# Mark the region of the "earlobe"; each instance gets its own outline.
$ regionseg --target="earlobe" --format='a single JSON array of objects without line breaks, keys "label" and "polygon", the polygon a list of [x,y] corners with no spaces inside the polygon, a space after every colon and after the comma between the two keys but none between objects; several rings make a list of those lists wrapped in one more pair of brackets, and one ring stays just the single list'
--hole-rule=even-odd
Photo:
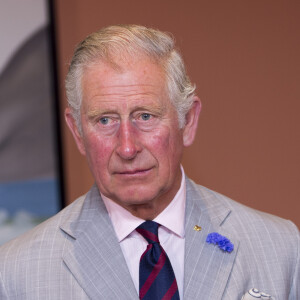
[{"label": "earlobe", "polygon": [[76,143],[78,149],[82,155],[84,155],[86,154],[85,147],[83,141],[82,135],[80,133],[75,120],[73,116],[70,108],[69,107],[65,109],[65,118],[67,125],[71,132]]},{"label": "earlobe", "polygon": [[183,131],[183,145],[186,147],[190,146],[193,142],[194,141],[197,129],[199,117],[201,110],[201,103],[200,99],[196,96],[194,96],[193,100],[193,104],[186,116],[186,124]]}]

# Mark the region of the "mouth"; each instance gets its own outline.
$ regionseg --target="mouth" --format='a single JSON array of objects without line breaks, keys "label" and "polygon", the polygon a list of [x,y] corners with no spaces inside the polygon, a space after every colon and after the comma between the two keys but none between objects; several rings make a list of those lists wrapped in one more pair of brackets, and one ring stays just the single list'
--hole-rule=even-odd
[{"label": "mouth", "polygon": [[126,170],[118,172],[116,172],[117,175],[134,176],[145,175],[150,172],[150,170],[153,168],[145,168],[147,169],[142,169]]}]

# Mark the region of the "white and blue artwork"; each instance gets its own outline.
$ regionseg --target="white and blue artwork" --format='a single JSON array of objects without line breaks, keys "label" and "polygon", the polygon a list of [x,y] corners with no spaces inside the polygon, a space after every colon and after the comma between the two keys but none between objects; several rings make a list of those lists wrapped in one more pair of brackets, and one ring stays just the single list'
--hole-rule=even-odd
[{"label": "white and blue artwork", "polygon": [[54,214],[61,208],[60,187],[58,168],[57,138],[55,129],[58,118],[55,116],[53,64],[49,24],[49,14],[46,0],[29,0],[25,1],[11,0],[0,3],[0,31],[1,45],[0,68],[0,245],[22,233],[23,233]]}]

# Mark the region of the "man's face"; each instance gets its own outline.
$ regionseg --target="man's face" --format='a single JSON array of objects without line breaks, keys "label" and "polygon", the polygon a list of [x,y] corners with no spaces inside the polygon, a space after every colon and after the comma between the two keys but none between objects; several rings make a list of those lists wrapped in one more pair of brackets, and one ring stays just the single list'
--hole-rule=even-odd
[{"label": "man's face", "polygon": [[137,207],[153,207],[156,215],[163,210],[171,201],[180,187],[181,177],[180,164],[184,143],[185,129],[179,129],[176,111],[170,102],[166,88],[166,81],[164,73],[160,67],[147,59],[141,59],[122,64],[122,71],[116,70],[104,62],[100,62],[89,67],[84,70],[82,81],[82,104],[81,111],[82,133],[80,135],[71,116],[67,109],[66,116],[68,124],[72,131],[80,151],[87,157],[88,163],[99,189],[103,194],[130,211],[134,213]]}]

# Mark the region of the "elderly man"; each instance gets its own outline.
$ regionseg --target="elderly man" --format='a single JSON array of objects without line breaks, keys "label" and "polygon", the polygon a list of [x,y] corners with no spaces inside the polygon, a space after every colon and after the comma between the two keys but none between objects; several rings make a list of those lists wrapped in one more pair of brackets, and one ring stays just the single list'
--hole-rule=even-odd
[{"label": "elderly man", "polygon": [[186,74],[182,58],[175,49],[173,39],[165,33],[140,26],[110,26],[90,35],[76,48],[66,81],[67,94],[69,105],[65,113],[66,121],[73,135],[79,150],[86,157],[96,183],[88,193],[77,200],[55,216],[23,236],[3,246],[0,251],[0,299],[225,299],[229,300],[252,299],[259,297],[266,299],[300,299],[299,284],[299,231],[291,222],[246,207],[194,183],[186,177],[180,164],[183,148],[192,144],[195,136],[201,105],[194,88]]}]

